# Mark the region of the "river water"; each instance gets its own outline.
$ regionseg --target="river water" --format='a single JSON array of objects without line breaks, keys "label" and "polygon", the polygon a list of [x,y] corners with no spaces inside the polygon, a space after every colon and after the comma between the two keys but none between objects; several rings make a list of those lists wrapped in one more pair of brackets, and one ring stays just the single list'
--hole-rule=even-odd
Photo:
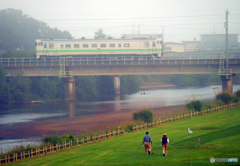
[{"label": "river water", "polygon": [[[167,106],[180,105],[185,104],[194,99],[200,100],[204,103],[210,102],[215,99],[215,94],[221,92],[221,85],[212,85],[208,86],[179,87],[172,88],[152,90],[140,91],[134,94],[118,96],[110,96],[106,98],[101,98],[83,102],[80,101],[74,102],[41,103],[32,105],[12,105],[7,107],[1,108],[0,115],[0,128],[7,127],[11,129],[11,125],[15,124],[26,123],[36,121],[44,121],[58,119],[62,119],[71,117],[80,116],[90,115],[103,113],[125,111],[134,109],[149,108],[162,107]],[[7,139],[0,132],[0,152],[10,148],[16,145],[20,145],[33,144],[37,143],[36,138],[12,139]],[[234,91],[240,89],[240,85],[234,85],[233,88]]]}]

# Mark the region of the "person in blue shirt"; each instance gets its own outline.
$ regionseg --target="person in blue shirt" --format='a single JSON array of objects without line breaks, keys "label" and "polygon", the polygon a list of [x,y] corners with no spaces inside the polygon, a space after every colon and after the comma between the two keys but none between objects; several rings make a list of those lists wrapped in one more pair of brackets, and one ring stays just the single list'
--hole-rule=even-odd
[{"label": "person in blue shirt", "polygon": [[[146,132],[146,136],[143,138],[142,147],[144,143],[145,145],[145,150],[146,154],[149,154],[150,156],[152,142],[151,135],[150,137],[149,132]],[[151,146],[150,144],[151,142]]]}]

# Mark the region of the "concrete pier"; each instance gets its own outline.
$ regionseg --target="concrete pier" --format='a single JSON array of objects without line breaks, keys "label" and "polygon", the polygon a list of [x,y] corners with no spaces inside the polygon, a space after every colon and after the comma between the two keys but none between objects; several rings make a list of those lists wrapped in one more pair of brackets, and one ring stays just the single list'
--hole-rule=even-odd
[{"label": "concrete pier", "polygon": [[64,83],[65,96],[65,100],[68,101],[74,101],[75,99],[75,84],[76,80],[73,76],[72,78],[62,78]]},{"label": "concrete pier", "polygon": [[120,76],[114,76],[114,87],[115,93],[116,95],[120,95]]},{"label": "concrete pier", "polygon": [[222,84],[222,93],[230,93],[228,94],[233,95],[233,77],[236,75],[234,74],[230,76],[229,77],[227,80],[226,76],[221,76]]}]

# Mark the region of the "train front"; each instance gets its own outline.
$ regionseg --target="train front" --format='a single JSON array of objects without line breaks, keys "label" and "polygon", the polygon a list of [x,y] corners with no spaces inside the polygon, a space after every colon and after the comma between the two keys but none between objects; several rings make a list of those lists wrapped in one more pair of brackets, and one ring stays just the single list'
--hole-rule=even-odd
[{"label": "train front", "polygon": [[36,58],[39,59],[42,54],[43,48],[43,41],[39,40],[41,39],[37,39],[35,40],[36,50]]}]

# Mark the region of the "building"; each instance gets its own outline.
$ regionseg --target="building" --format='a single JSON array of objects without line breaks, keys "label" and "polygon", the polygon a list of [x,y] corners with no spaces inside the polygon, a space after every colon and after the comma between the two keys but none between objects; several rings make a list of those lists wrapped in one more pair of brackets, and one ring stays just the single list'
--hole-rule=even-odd
[{"label": "building", "polygon": [[144,39],[159,38],[163,39],[162,38],[162,34],[124,34],[120,37],[122,38],[129,39],[142,39],[140,38]]},{"label": "building", "polygon": [[188,52],[197,51],[199,50],[199,47],[201,43],[201,41],[182,41],[183,44],[185,44],[184,48],[184,52]]},{"label": "building", "polygon": [[[225,50],[225,44],[226,46],[225,39],[225,34],[202,34],[201,37],[200,51],[212,51],[221,50]],[[228,37],[228,50],[233,50],[240,49],[240,46],[238,42],[238,34],[229,34]]]},{"label": "building", "polygon": [[180,52],[184,52],[185,46],[186,45],[182,43],[170,42],[165,42],[164,45],[164,53],[169,53]]}]

